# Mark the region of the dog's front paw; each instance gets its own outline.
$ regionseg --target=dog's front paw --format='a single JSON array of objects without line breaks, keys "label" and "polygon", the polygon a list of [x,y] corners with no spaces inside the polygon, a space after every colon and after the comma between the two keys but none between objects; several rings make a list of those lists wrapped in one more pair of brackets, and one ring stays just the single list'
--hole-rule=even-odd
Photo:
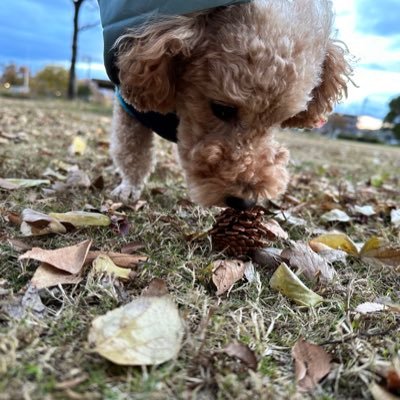
[{"label": "dog's front paw", "polygon": [[123,181],[120,185],[115,188],[111,193],[111,196],[117,200],[121,201],[126,204],[132,204],[138,201],[141,195],[143,187],[139,187],[128,183]]}]

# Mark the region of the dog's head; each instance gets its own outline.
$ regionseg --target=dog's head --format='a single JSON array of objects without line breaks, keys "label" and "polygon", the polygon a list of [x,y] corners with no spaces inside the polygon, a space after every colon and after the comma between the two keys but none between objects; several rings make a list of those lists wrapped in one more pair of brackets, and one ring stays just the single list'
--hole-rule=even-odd
[{"label": "dog's head", "polygon": [[227,205],[244,208],[264,198],[273,198],[286,189],[288,177],[285,167],[288,161],[288,152],[272,140],[273,129],[281,127],[314,127],[332,110],[334,103],[346,93],[346,82],[351,70],[346,60],[346,51],[330,38],[332,27],[331,3],[327,0],[255,0],[250,3],[221,8],[186,16],[172,17],[149,24],[141,30],[127,34],[121,41],[118,59],[119,76],[123,98],[141,111],[176,112],[181,120],[178,130],[178,150],[192,198],[202,205]]}]

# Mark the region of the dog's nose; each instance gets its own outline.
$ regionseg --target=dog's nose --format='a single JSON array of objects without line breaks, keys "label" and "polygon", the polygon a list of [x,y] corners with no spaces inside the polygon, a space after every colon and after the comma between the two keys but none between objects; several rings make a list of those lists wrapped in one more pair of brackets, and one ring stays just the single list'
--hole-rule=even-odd
[{"label": "dog's nose", "polygon": [[225,204],[229,207],[233,208],[237,210],[246,210],[256,205],[256,201],[254,200],[248,199],[244,199],[239,197],[233,196],[227,196],[225,199]]}]

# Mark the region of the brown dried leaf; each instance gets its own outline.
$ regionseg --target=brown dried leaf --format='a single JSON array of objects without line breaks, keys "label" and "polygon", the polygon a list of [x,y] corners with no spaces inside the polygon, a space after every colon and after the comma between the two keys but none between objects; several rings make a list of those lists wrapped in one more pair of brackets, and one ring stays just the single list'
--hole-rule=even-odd
[{"label": "brown dried leaf", "polygon": [[38,236],[45,235],[51,233],[58,233],[63,234],[67,231],[64,225],[63,225],[56,219],[46,214],[38,212],[34,210],[30,209],[24,209],[22,213],[22,220],[20,228],[21,233],[25,236]]},{"label": "brown dried leaf", "polygon": [[389,243],[382,239],[377,237],[371,237],[364,245],[360,251],[360,256],[363,258],[367,258],[376,260],[384,264],[396,267],[400,265],[400,244],[393,244]]},{"label": "brown dried leaf", "polygon": [[41,289],[58,285],[59,284],[76,284],[82,281],[83,278],[80,273],[74,274],[69,273],[56,268],[50,265],[42,262],[35,272],[30,283],[38,289]]},{"label": "brown dried leaf", "polygon": [[295,374],[298,387],[300,391],[304,392],[312,390],[318,383],[322,379],[331,371],[331,357],[323,348],[315,344],[308,342],[301,338],[297,341],[292,350],[292,356],[295,361]]},{"label": "brown dried leaf", "polygon": [[222,351],[231,357],[236,358],[243,362],[247,367],[255,371],[257,368],[257,359],[255,353],[247,345],[237,342],[232,342],[227,345]]},{"label": "brown dried leaf", "polygon": [[255,251],[252,256],[253,261],[261,266],[269,268],[272,270],[276,269],[283,261],[281,254],[282,250],[274,248],[266,248],[260,249]]},{"label": "brown dried leaf", "polygon": [[89,251],[85,260],[85,264],[92,263],[94,259],[100,255],[100,254],[104,254],[110,257],[113,262],[118,266],[124,268],[132,268],[136,267],[140,263],[146,261],[148,257],[146,256],[126,254],[124,253],[107,252],[97,251]]},{"label": "brown dried leaf", "polygon": [[267,221],[262,223],[262,226],[266,229],[266,233],[267,239],[272,240],[282,239],[284,240],[288,239],[288,235],[287,232],[282,229],[280,225],[276,220],[271,219]]},{"label": "brown dried leaf", "polygon": [[238,260],[218,260],[213,262],[212,275],[212,279],[217,289],[216,295],[221,295],[227,291],[232,287],[234,283],[243,278],[245,269],[245,265],[242,261]]},{"label": "brown dried leaf", "polygon": [[52,250],[47,250],[39,248],[34,248],[20,256],[18,260],[27,259],[33,259],[45,263],[72,274],[76,274],[80,272],[84,264],[92,242],[91,240],[86,240],[76,245]]},{"label": "brown dried leaf", "polygon": [[312,250],[309,245],[297,242],[292,242],[290,249],[282,250],[281,257],[288,260],[289,264],[293,267],[297,268],[299,272],[304,274],[307,278],[312,279],[319,277],[322,281],[327,282],[331,281],[335,275],[335,270],[330,266],[326,260]]},{"label": "brown dried leaf", "polygon": [[152,279],[148,286],[142,292],[142,296],[153,296],[158,297],[163,296],[169,294],[169,293],[166,282],[162,279],[158,278],[153,278],[155,279]]}]

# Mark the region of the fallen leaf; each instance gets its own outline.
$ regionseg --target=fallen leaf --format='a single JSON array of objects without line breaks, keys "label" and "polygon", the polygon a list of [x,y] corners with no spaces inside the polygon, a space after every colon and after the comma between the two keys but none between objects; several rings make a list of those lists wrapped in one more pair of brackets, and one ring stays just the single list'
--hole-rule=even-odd
[{"label": "fallen leaf", "polygon": [[122,253],[109,252],[95,251],[89,251],[85,260],[85,264],[92,263],[95,258],[102,254],[107,255],[117,266],[125,268],[132,268],[136,267],[140,263],[146,261],[148,257],[140,255],[134,255]]},{"label": "fallen leaf", "polygon": [[39,236],[48,234],[53,233],[63,234],[67,232],[66,228],[57,220],[43,213],[38,212],[31,209],[24,209],[22,213],[22,220],[20,228],[21,233],[25,236]]},{"label": "fallen leaf", "polygon": [[391,223],[396,227],[400,227],[400,209],[392,209],[391,212]]},{"label": "fallen leaf", "polygon": [[260,265],[274,270],[283,262],[281,255],[282,250],[274,248],[265,248],[263,249],[258,249],[253,253],[252,257],[254,262]]},{"label": "fallen leaf", "polygon": [[400,265],[400,244],[393,244],[389,243],[382,239],[377,237],[371,237],[364,245],[360,251],[360,256],[363,258],[367,258],[376,260],[384,264],[396,267]]},{"label": "fallen leaf", "polygon": [[331,370],[331,357],[323,348],[315,344],[308,342],[303,339],[299,339],[295,344],[292,350],[292,356],[295,361],[295,374],[297,385],[300,391],[305,392],[312,390]]},{"label": "fallen leaf", "polygon": [[129,233],[131,226],[131,225],[126,215],[112,215],[111,217],[111,221],[113,229],[114,232],[122,236],[127,236]]},{"label": "fallen leaf", "polygon": [[38,288],[30,284],[22,296],[19,296],[13,299],[8,303],[3,304],[2,309],[8,316],[14,319],[19,320],[26,317],[30,313],[38,318],[42,318],[45,312],[45,308],[38,293]]},{"label": "fallen leaf", "polygon": [[110,257],[105,254],[101,254],[93,260],[93,271],[100,274],[105,273],[115,276],[122,279],[127,280],[131,279],[135,273],[128,268],[121,268],[114,264]]},{"label": "fallen leaf", "polygon": [[70,154],[73,155],[82,155],[85,153],[86,149],[86,140],[80,135],[78,135],[74,137],[71,145],[69,149]]},{"label": "fallen leaf", "polygon": [[312,250],[311,247],[306,244],[297,242],[291,242],[291,248],[283,250],[281,254],[281,257],[288,260],[290,266],[297,268],[299,272],[305,275],[309,279],[320,278],[321,281],[328,282],[334,278],[335,274],[335,270],[330,266],[326,260]]},{"label": "fallen leaf", "polygon": [[356,246],[352,240],[345,234],[339,233],[328,233],[319,236],[313,239],[309,243],[310,247],[319,254],[321,248],[317,244],[323,244],[333,249],[341,250],[349,254],[354,256],[358,256],[358,250]]},{"label": "fallen leaf", "polygon": [[323,301],[323,298],[309,289],[300,280],[289,268],[285,263],[282,263],[272,276],[269,283],[271,288],[278,291],[285,296],[302,306],[312,307],[317,305]]},{"label": "fallen leaf", "polygon": [[238,260],[218,260],[213,262],[212,275],[212,280],[215,285],[217,289],[216,294],[219,296],[226,292],[232,287],[234,283],[243,278],[245,269],[245,265],[242,261]]},{"label": "fallen leaf", "polygon": [[75,166],[69,169],[64,189],[73,188],[79,187],[88,188],[90,187],[91,183],[90,179],[87,173],[79,169],[79,167]]},{"label": "fallen leaf", "polygon": [[327,222],[347,222],[351,221],[351,218],[343,211],[338,209],[334,209],[326,213],[321,216],[321,219]]},{"label": "fallen leaf", "polygon": [[167,296],[148,296],[140,297],[123,306],[113,310],[102,316],[96,318],[92,323],[88,338],[89,342],[100,355],[119,365],[158,365],[176,357],[180,349],[184,330],[184,326],[175,303]]},{"label": "fallen leaf", "polygon": [[382,311],[388,308],[383,304],[379,303],[368,302],[364,302],[366,303],[359,304],[355,309],[355,312],[362,313],[360,314],[365,314]]},{"label": "fallen leaf", "polygon": [[244,276],[246,277],[247,281],[251,283],[255,281],[257,278],[257,273],[253,264],[250,260],[249,262],[246,262],[245,265]]},{"label": "fallen leaf", "polygon": [[278,220],[282,222],[285,222],[291,225],[299,226],[303,226],[307,225],[307,223],[304,219],[297,217],[293,216],[291,212],[287,211],[280,211],[273,216]]},{"label": "fallen leaf", "polygon": [[60,270],[68,272],[72,274],[76,274],[80,272],[83,266],[90,247],[92,242],[91,240],[86,240],[76,245],[70,246],[53,250],[49,250],[38,248],[34,248],[18,257],[19,260],[28,259],[33,259],[50,265]]},{"label": "fallen leaf", "polygon": [[82,281],[83,278],[80,272],[73,274],[63,271],[45,263],[41,263],[35,272],[31,280],[31,284],[37,288],[37,289],[41,289],[59,285],[68,284],[77,284]]},{"label": "fallen leaf", "polygon": [[288,239],[288,235],[287,232],[282,229],[278,222],[272,219],[271,219],[262,223],[263,227],[267,230],[266,235],[267,239],[272,240],[282,239],[284,240]]},{"label": "fallen leaf", "polygon": [[0,178],[0,188],[8,190],[12,190],[30,188],[42,185],[49,185],[50,181],[48,180],[36,179],[23,179],[5,178],[7,179]]},{"label": "fallen leaf", "polygon": [[109,217],[100,213],[93,212],[77,211],[72,211],[64,213],[49,213],[49,217],[53,218],[57,220],[62,223],[67,223],[72,225],[77,228],[81,227],[96,226],[107,226],[111,224],[111,221]]},{"label": "fallen leaf", "polygon": [[369,205],[363,206],[359,206],[355,205],[354,208],[356,212],[363,215],[368,217],[376,214],[376,212],[373,207],[374,206]]},{"label": "fallen leaf", "polygon": [[18,239],[10,238],[6,240],[8,241],[8,242],[13,249],[19,252],[22,251],[26,251],[31,249],[32,247],[32,246]]},{"label": "fallen leaf", "polygon": [[169,293],[166,282],[162,279],[158,278],[153,278],[148,286],[142,292],[142,296],[149,296],[158,297],[166,295]]},{"label": "fallen leaf", "polygon": [[238,342],[234,342],[228,344],[222,351],[231,357],[236,358],[243,362],[249,369],[256,370],[257,368],[257,359],[254,352],[246,345]]}]

